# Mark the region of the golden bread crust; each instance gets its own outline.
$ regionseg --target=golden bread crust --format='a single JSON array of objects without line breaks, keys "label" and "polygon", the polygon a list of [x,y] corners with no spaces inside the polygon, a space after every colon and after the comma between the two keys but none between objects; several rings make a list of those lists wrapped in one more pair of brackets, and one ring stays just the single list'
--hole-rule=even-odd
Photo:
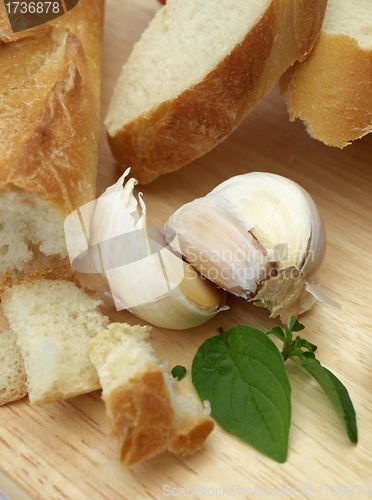
[{"label": "golden bread crust", "polygon": [[282,94],[286,101],[291,122],[300,117],[308,126],[310,135],[322,141],[327,145],[343,148],[352,141],[362,137],[372,130],[372,51],[361,49],[355,40],[345,35],[331,35],[322,30],[319,39],[311,53],[304,63],[297,63],[284,74],[280,82]]},{"label": "golden bread crust", "polygon": [[[80,0],[79,4],[67,14],[50,23],[14,35],[10,33],[3,5],[0,11],[0,74],[7,74],[15,59],[20,70],[8,79],[1,79],[0,92],[7,94],[0,107],[1,122],[6,132],[0,140],[0,190],[17,187],[34,193],[64,216],[94,197],[96,176],[98,142],[100,126],[99,122],[100,68],[103,10],[103,0]],[[15,91],[9,92],[9,86]]]},{"label": "golden bread crust", "polygon": [[310,2],[307,0],[296,0],[293,5],[294,12],[293,21],[293,28],[299,55],[300,55],[299,60],[304,60],[312,49],[318,38],[324,19],[328,0],[321,0],[317,2]]},{"label": "golden bread crust", "polygon": [[13,285],[25,284],[31,287],[38,281],[64,281],[71,282],[81,289],[87,294],[94,297],[97,293],[95,291],[82,286],[78,278],[78,274],[72,268],[70,264],[66,264],[66,265],[37,268],[26,274],[13,279],[8,268],[4,273],[0,279],[0,303],[6,301],[11,293],[11,289]]},{"label": "golden bread crust", "polygon": [[161,368],[149,364],[148,369],[135,375],[130,381],[103,396],[105,402],[108,419],[113,433],[119,440],[121,447],[121,461],[124,469],[142,460],[153,456],[165,450],[177,453],[193,453],[202,446],[205,440],[214,427],[214,422],[210,417],[201,415],[186,417],[180,422],[175,421],[175,414],[171,405],[169,391],[164,380],[164,374]]},{"label": "golden bread crust", "polygon": [[149,371],[139,374],[127,384],[117,388],[104,398],[106,405],[108,419],[113,433],[118,437],[121,444],[121,462],[125,468],[142,460],[155,455],[165,449],[173,433],[172,424],[174,413],[170,403],[169,394],[166,387],[162,370],[154,367]]},{"label": "golden bread crust", "polygon": [[[9,387],[0,387],[0,406],[20,399],[24,397],[27,393],[27,375],[26,375],[23,363],[21,356],[17,364],[17,386]],[[16,335],[10,331],[7,331],[0,333],[0,337],[3,335]],[[16,360],[14,359],[13,363],[15,364]],[[1,311],[0,312],[0,316],[2,316]],[[12,375],[14,377],[14,371]]]},{"label": "golden bread crust", "polygon": [[22,380],[20,380],[20,385],[16,388],[8,390],[7,391],[4,395],[0,395],[0,406],[19,400],[26,396],[28,391],[27,390],[26,381],[27,383],[27,378],[26,373],[22,374]]},{"label": "golden bread crust", "polygon": [[142,183],[148,183],[160,175],[177,169],[205,153],[217,145],[235,129],[244,117],[276,83],[283,72],[297,60],[304,58],[311,49],[321,28],[326,8],[326,0],[311,1],[307,0],[273,0],[265,13],[240,44],[207,75],[201,82],[186,90],[173,99],[164,102],[124,125],[122,129],[113,136],[107,135],[113,153],[120,166],[124,169],[130,166],[132,175]]},{"label": "golden bread crust", "polygon": [[168,451],[176,453],[184,453],[192,454],[203,446],[204,442],[215,426],[214,421],[210,418],[205,416],[197,415],[188,419],[188,421],[183,423],[183,428],[176,432],[173,438],[167,447]]}]

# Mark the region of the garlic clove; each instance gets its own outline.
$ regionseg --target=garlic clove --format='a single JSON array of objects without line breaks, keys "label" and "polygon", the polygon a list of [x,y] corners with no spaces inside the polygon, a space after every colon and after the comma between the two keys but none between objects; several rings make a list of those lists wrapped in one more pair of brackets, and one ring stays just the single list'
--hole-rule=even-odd
[{"label": "garlic clove", "polygon": [[219,206],[213,206],[196,200],[183,207],[168,221],[167,226],[176,230],[181,252],[185,259],[202,274],[219,286],[229,292],[247,299],[256,289],[258,285],[269,273],[272,265],[266,258],[265,251],[250,232],[245,229],[230,213]]},{"label": "garlic clove", "polygon": [[[98,270],[103,273],[110,287],[117,310],[127,308],[139,317],[154,325],[166,328],[178,329],[189,328],[202,324],[225,308],[225,292],[204,278],[172,250],[167,245],[164,234],[147,225],[146,205],[139,194],[139,204],[132,193],[137,182],[133,177],[123,186],[124,181],[129,172],[128,169],[121,178],[93,203],[80,208],[79,217],[85,221],[82,225],[84,237],[88,237],[88,248],[89,256]],[[177,240],[172,240],[173,247],[178,250]],[[79,251],[83,240],[82,236],[79,240]],[[72,216],[70,220],[74,222],[79,218]],[[76,235],[76,228],[70,233]]]},{"label": "garlic clove", "polygon": [[138,317],[158,327],[174,329],[186,329],[201,325],[213,317],[219,312],[228,309],[226,305],[226,294],[215,286],[209,281],[201,278],[200,274],[188,264],[183,261],[184,269],[184,278],[178,287],[173,288],[169,293],[152,301],[130,309]]},{"label": "garlic clove", "polygon": [[[182,329],[197,326],[207,321],[224,308],[225,304],[225,293],[207,280],[202,278],[197,271],[166,248],[162,248],[160,254],[154,253],[144,258],[114,269],[106,270],[106,275],[117,310],[127,308],[138,317],[156,326],[174,329]],[[150,240],[150,245],[154,244]]]},{"label": "garlic clove", "polygon": [[[176,231],[182,254],[196,269],[226,290],[253,302],[257,305],[269,308],[273,317],[280,316],[284,322],[288,322],[291,315],[297,315],[311,307],[315,300],[307,289],[307,284],[319,268],[325,254],[326,240],[325,229],[316,205],[308,193],[295,182],[275,174],[255,172],[231,178],[218,186],[203,198],[198,199],[183,206],[172,215],[166,224],[166,228],[171,228]],[[244,257],[240,262],[237,257],[240,252]],[[212,277],[211,269],[219,271]],[[206,257],[202,263],[202,256]]]}]

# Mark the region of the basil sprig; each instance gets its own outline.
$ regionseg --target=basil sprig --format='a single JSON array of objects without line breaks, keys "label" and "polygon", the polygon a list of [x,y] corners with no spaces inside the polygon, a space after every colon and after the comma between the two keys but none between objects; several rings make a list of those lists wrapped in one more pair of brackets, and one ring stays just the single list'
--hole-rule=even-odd
[{"label": "basil sprig", "polygon": [[306,327],[297,321],[295,317],[292,317],[289,327],[284,327],[284,331],[279,327],[275,327],[268,331],[267,334],[272,334],[284,342],[282,353],[284,360],[290,359],[312,376],[321,387],[331,403],[341,421],[344,425],[351,442],[357,443],[358,437],[355,411],[347,390],[340,380],[331,372],[320,363],[315,357],[316,346],[303,339],[299,336],[293,338],[293,332],[297,332],[302,330]]},{"label": "basil sprig", "polygon": [[[329,399],[346,428],[349,438],[353,443],[357,443],[357,430],[355,412],[346,388],[330,371],[323,367],[315,357],[316,346],[297,335],[294,339],[293,333],[303,330],[304,326],[292,317],[289,326],[283,329],[277,326],[265,333],[261,330],[242,325],[234,327],[226,332],[219,328],[220,335],[209,338],[199,348],[194,358],[192,368],[192,381],[201,399],[210,401],[211,413],[222,426],[278,462],[284,462],[287,456],[289,431],[291,420],[291,388],[284,364],[285,360],[290,359],[307,371],[320,385]],[[274,335],[284,343],[282,353],[267,335]]]}]

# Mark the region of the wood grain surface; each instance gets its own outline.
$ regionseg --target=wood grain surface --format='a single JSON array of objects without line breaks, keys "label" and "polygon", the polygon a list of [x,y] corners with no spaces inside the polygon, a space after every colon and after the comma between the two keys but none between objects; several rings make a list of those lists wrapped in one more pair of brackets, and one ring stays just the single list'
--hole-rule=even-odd
[{"label": "wood grain surface", "polygon": [[[340,378],[348,389],[356,409],[359,429],[359,444],[352,445],[325,396],[311,379],[288,362],[288,371],[292,386],[292,422],[287,462],[280,465],[217,426],[202,450],[193,456],[177,456],[165,453],[122,472],[118,459],[117,443],[111,437],[99,391],[72,399],[38,407],[31,407],[27,398],[0,408],[0,491],[12,500],[159,499],[166,497],[168,484],[180,496],[180,487],[200,498],[244,498],[269,498],[277,496],[318,498],[326,496],[367,498],[372,489],[372,316],[371,297],[372,269],[371,260],[372,236],[372,134],[343,150],[329,148],[311,139],[300,122],[289,123],[283,100],[275,88],[252,112],[230,138],[208,154],[175,173],[169,174],[142,188],[151,222],[162,225],[180,205],[206,193],[228,177],[255,170],[273,172],[289,177],[304,187],[317,202],[328,232],[327,256],[318,275],[327,293],[342,305],[342,311],[319,303],[301,318],[306,326],[306,339],[318,345],[319,360]],[[267,312],[236,298],[229,297],[230,310],[222,313],[205,325],[186,331],[172,331],[153,328],[151,339],[158,356],[169,361],[169,365],[184,364],[190,373],[179,385],[184,394],[196,394],[191,383],[190,370],[193,356],[200,344],[221,326],[227,329],[236,324],[247,324],[267,330],[279,322],[269,319]],[[106,112],[108,103],[121,68],[136,41],[158,7],[156,0],[108,0],[106,7],[102,92],[102,117]],[[104,133],[101,134],[98,194],[116,180],[120,173],[110,153]],[[129,313],[116,311],[102,284],[98,281],[93,283],[104,302],[103,311],[116,321],[139,322]],[[335,485],[332,491],[321,485]],[[5,320],[0,320],[2,330],[6,327]]]}]

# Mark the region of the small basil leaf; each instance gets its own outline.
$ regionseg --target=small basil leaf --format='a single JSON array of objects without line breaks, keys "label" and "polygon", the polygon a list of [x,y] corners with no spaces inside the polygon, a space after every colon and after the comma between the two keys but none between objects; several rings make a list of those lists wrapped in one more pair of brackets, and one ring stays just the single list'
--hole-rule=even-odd
[{"label": "small basil leaf", "polygon": [[287,326],[284,327],[285,333],[285,337],[287,341],[292,341],[293,337],[292,332]]},{"label": "small basil leaf", "polygon": [[320,385],[335,409],[338,416],[346,428],[348,435],[352,443],[357,443],[357,428],[355,411],[347,390],[338,378],[331,372],[320,364],[318,360],[307,357],[306,358],[301,365]]},{"label": "small basil leaf", "polygon": [[302,347],[302,340],[300,336],[297,336],[294,342],[296,347],[302,348],[300,347]]},{"label": "small basil leaf", "polygon": [[315,359],[315,355],[314,352],[310,351],[306,351],[301,353],[301,357],[309,358],[314,359]]},{"label": "small basil leaf", "polygon": [[284,462],[287,456],[291,411],[291,389],[281,354],[275,345],[264,332],[245,326],[239,326],[231,329],[222,336],[215,336],[204,342],[195,355],[192,367],[192,381],[201,399],[210,401],[212,414],[224,428],[235,434],[278,462]]},{"label": "small basil leaf", "polygon": [[285,336],[282,329],[278,326],[276,326],[272,328],[267,332],[267,335],[273,335],[275,336],[284,342],[285,340]]},{"label": "small basil leaf", "polygon": [[301,324],[296,318],[295,320],[295,321],[290,329],[294,332],[298,332],[306,328],[305,327],[303,324]]},{"label": "small basil leaf", "polygon": [[185,377],[186,373],[186,369],[185,367],[180,365],[176,365],[171,371],[172,376],[180,381],[181,380]]},{"label": "small basil leaf", "polygon": [[296,316],[291,316],[290,321],[288,327],[291,331],[294,331],[294,328],[297,321]]},{"label": "small basil leaf", "polygon": [[317,350],[317,346],[316,345],[311,343],[305,339],[300,339],[301,343],[301,347],[305,347],[308,351],[313,352],[315,352]]}]

